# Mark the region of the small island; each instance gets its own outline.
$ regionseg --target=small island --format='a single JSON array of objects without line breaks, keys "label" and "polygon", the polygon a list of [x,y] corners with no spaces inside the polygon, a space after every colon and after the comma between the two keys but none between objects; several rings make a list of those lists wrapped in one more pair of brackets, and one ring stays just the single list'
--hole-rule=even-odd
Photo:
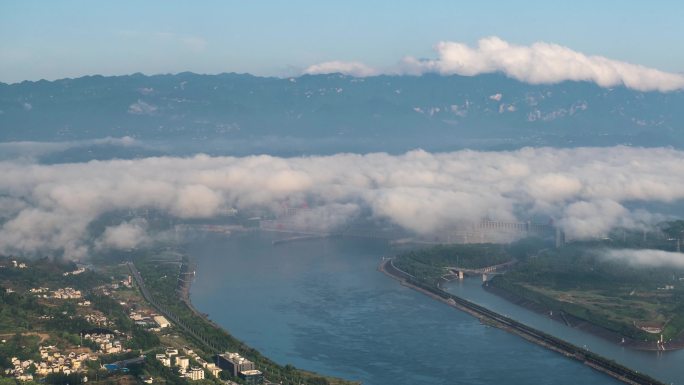
[{"label": "small island", "polygon": [[619,260],[607,259],[595,251],[609,246],[610,241],[576,243],[562,249],[542,250],[535,256],[521,261],[516,269],[492,279],[486,287],[490,291],[530,308],[547,313],[567,325],[582,329],[628,347],[647,350],[668,350],[684,348],[684,269],[667,266],[634,266]]},{"label": "small island", "polygon": [[[510,244],[476,244],[439,246],[400,254],[392,261],[395,266],[424,283],[438,286],[442,282],[458,278],[458,274],[490,273],[485,288],[516,303],[544,313],[570,326],[582,329],[632,348],[652,350],[670,350],[684,347],[684,253],[678,265],[649,259],[653,252],[677,252],[678,236],[684,229],[684,221],[665,222],[649,233],[643,232],[616,231],[601,239],[574,241],[555,248],[547,239],[529,238]],[[623,258],[621,254],[631,255],[640,250],[645,253],[641,261],[633,261]]]},{"label": "small island", "polygon": [[684,220],[661,223],[657,228],[639,232],[618,230],[600,239],[584,240],[558,244],[548,239],[526,238],[510,244],[472,244],[442,245],[405,252],[390,258],[384,258],[379,269],[407,286],[473,315],[488,324],[507,330],[524,338],[570,357],[628,383],[657,384],[656,380],[595,354],[497,313],[443,290],[443,283],[472,274],[482,275],[485,289],[523,306],[547,315],[555,320],[600,336],[627,347],[646,350],[672,350],[684,347],[684,256],[680,254]]}]

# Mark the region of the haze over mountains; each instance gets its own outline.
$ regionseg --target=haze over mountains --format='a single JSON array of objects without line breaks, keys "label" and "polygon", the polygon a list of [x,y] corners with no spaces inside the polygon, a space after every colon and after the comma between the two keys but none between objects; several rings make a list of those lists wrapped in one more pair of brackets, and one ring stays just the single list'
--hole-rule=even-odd
[{"label": "haze over mountains", "polygon": [[338,74],[306,75],[295,78],[271,78],[240,74],[200,75],[189,72],[173,75],[90,76],[74,79],[0,84],[0,141],[68,141],[127,136],[145,141],[179,141],[188,146],[188,153],[200,150],[212,152],[212,145],[223,148],[236,155],[265,152],[287,155],[319,153],[383,151],[400,152],[419,147],[433,152],[467,148],[494,150],[544,145],[558,147],[627,145],[684,147],[684,92],[641,92],[624,87],[602,88],[591,82],[568,81],[552,85],[527,84],[499,74],[470,76],[425,74],[421,76],[376,76],[360,78]]}]

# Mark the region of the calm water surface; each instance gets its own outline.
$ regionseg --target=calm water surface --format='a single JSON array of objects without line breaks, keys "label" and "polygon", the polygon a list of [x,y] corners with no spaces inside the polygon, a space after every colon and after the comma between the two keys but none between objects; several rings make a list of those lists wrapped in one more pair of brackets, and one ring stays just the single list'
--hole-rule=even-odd
[{"label": "calm water surface", "polygon": [[531,326],[548,333],[612,359],[636,370],[646,373],[667,383],[684,384],[684,350],[657,353],[659,352],[640,351],[624,348],[595,336],[567,326],[542,315],[513,304],[483,289],[481,278],[471,278],[460,282],[456,281],[444,286],[446,290]]},{"label": "calm water surface", "polygon": [[[611,378],[504,331],[483,325],[474,318],[400,285],[376,270],[380,257],[393,253],[384,243],[352,239],[329,239],[271,246],[272,235],[254,233],[229,237],[210,236],[191,245],[190,252],[199,262],[191,296],[196,306],[237,337],[281,364],[289,364],[322,373],[361,381],[367,385],[468,384],[619,384]],[[469,293],[477,293],[474,282]]]}]

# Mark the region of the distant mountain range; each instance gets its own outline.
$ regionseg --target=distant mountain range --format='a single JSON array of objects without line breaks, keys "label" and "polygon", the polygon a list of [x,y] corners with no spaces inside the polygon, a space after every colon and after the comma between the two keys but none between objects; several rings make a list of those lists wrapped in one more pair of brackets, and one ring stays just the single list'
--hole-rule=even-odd
[{"label": "distant mountain range", "polygon": [[390,150],[417,147],[441,150],[460,148],[499,149],[535,145],[568,146],[617,144],[684,147],[684,92],[638,92],[623,87],[607,89],[585,82],[568,82],[552,85],[530,85],[500,75],[458,76],[381,76],[358,78],[337,74],[300,76],[295,78],[258,77],[245,74],[200,75],[190,72],[173,75],[90,76],[74,79],[0,84],[0,141],[63,141],[128,136],[143,140],[178,140],[192,142],[230,141],[247,143],[257,141],[276,143],[316,141],[348,150],[358,144],[361,148]]}]

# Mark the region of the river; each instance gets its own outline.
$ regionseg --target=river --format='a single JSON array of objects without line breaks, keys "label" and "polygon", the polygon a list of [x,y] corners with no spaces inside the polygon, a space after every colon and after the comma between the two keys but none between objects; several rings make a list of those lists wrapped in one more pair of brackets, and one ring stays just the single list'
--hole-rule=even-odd
[{"label": "river", "polygon": [[[276,361],[325,374],[361,381],[366,385],[470,384],[619,384],[614,379],[507,332],[481,324],[477,319],[405,287],[376,270],[381,256],[391,254],[392,250],[383,242],[355,239],[325,239],[272,245],[275,234],[249,233],[232,236],[209,235],[189,245],[189,251],[198,261],[196,278],[190,295],[195,306],[234,335]],[[627,359],[670,383],[681,377],[681,352],[667,354],[627,352],[586,335],[581,335],[588,347],[612,358]],[[577,332],[505,301],[482,290],[475,279],[449,286],[449,290],[541,328],[547,328],[563,337]]]},{"label": "river", "polygon": [[477,277],[449,283],[444,285],[444,289],[463,298],[470,300],[483,306],[552,335],[557,336],[576,345],[600,354],[636,370],[650,375],[668,383],[682,384],[684,377],[684,350],[665,352],[640,351],[621,347],[613,343],[588,333],[572,328],[543,315],[527,310],[483,289],[481,278]]}]

